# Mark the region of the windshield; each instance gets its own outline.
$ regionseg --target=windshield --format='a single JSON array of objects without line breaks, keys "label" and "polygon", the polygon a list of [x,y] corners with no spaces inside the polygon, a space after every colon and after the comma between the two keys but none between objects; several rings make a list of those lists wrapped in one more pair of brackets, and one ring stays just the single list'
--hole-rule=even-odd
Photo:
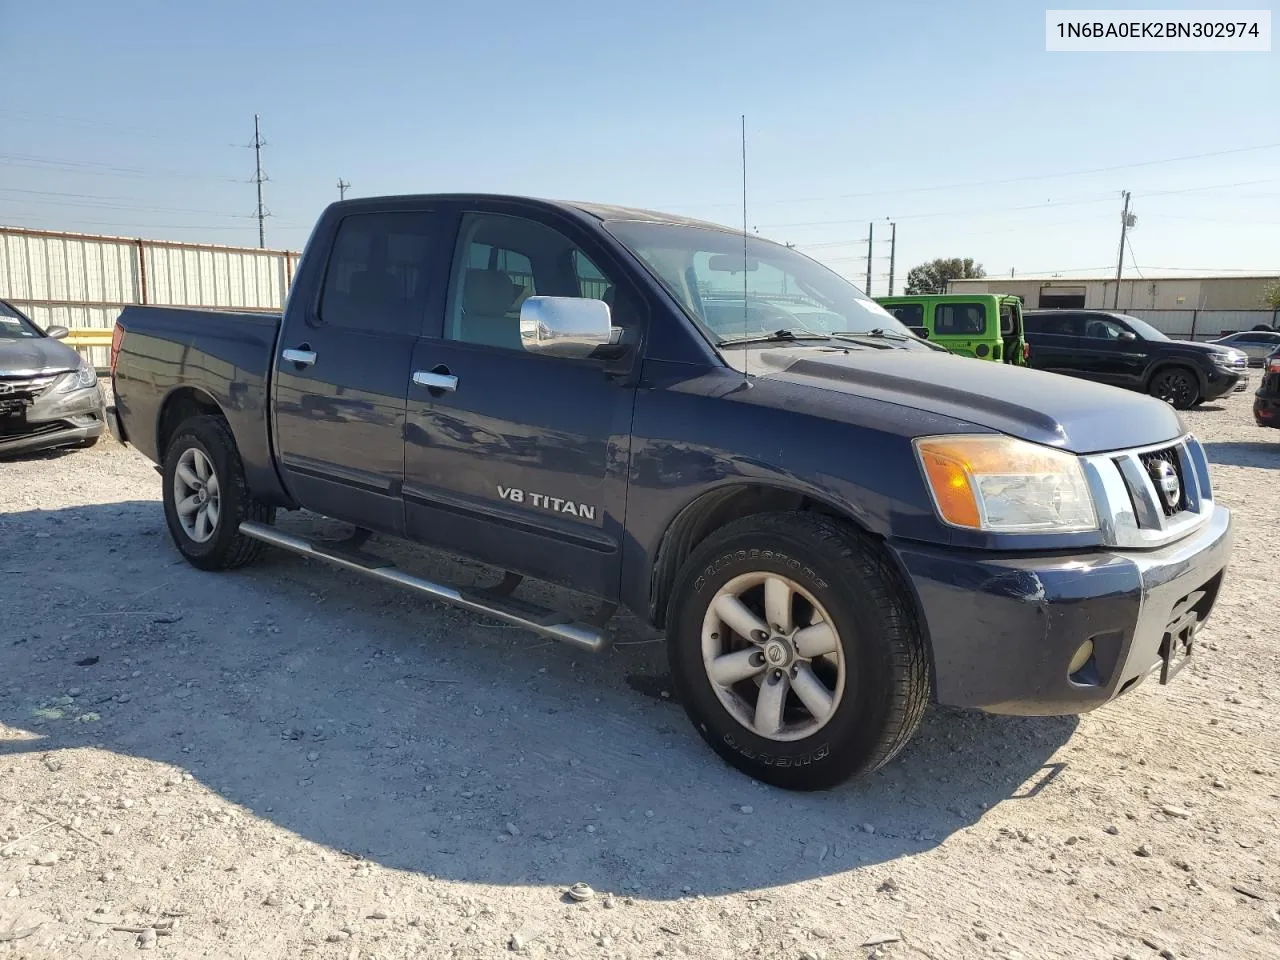
[{"label": "windshield", "polygon": [[0,340],[10,340],[26,338],[36,338],[41,336],[40,332],[18,312],[2,301],[0,301]]},{"label": "windshield", "polygon": [[1129,315],[1124,315],[1125,321],[1139,337],[1145,340],[1160,341],[1169,341],[1170,338],[1154,327],[1140,319]]},{"label": "windshield", "polygon": [[911,337],[906,327],[844,278],[791,248],[748,236],[744,255],[744,236],[710,228],[634,221],[608,221],[604,226],[636,255],[666,287],[689,316],[718,343],[768,335],[784,330],[796,335],[814,334],[863,333],[880,330]]}]

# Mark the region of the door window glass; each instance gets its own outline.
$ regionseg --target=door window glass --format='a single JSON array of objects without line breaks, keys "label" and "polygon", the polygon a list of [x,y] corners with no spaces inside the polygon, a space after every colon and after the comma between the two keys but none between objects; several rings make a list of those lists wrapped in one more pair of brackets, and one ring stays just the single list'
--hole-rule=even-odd
[{"label": "door window glass", "polygon": [[426,297],[426,273],[434,239],[430,215],[421,213],[377,213],[346,216],[339,226],[327,267],[319,309],[319,320],[326,325],[365,332],[419,334],[422,323]]},{"label": "door window glass", "polygon": [[1090,339],[1115,340],[1122,339],[1123,335],[1131,332],[1126,327],[1115,321],[1104,318],[1090,318],[1085,326],[1085,337]]},{"label": "door window glass", "polygon": [[565,236],[544,224],[518,217],[492,214],[469,214],[463,219],[450,294],[445,337],[453,340],[522,350],[519,323],[520,305],[532,295],[602,299],[614,308],[614,324],[625,325],[614,302],[614,284],[590,259]]},{"label": "door window glass", "polygon": [[986,329],[986,307],[980,303],[939,304],[935,311],[935,334],[950,336],[982,336]]},{"label": "door window glass", "polygon": [[904,304],[902,305],[886,305],[885,309],[904,326],[924,326],[924,306],[920,304]]}]

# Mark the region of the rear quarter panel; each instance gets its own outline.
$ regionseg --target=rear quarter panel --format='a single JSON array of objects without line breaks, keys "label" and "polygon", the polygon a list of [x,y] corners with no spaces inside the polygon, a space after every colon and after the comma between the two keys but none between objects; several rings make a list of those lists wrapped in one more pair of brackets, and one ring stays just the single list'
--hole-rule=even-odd
[{"label": "rear quarter panel", "polygon": [[280,320],[280,315],[220,312],[162,307],[126,307],[118,321],[125,331],[112,381],[117,407],[130,442],[154,463],[164,458],[158,442],[162,411],[175,392],[188,388],[200,392],[223,412],[235,436],[248,481],[256,497],[272,503],[288,504],[276,470],[271,449],[268,386]]}]

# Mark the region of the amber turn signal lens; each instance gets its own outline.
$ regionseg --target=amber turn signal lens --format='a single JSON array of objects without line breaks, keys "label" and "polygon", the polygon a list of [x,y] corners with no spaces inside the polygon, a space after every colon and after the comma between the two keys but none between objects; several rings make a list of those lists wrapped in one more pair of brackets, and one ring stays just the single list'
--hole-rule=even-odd
[{"label": "amber turn signal lens", "polygon": [[971,483],[967,464],[941,450],[932,449],[921,443],[920,456],[940,513],[945,521],[956,526],[981,528],[981,515]]}]

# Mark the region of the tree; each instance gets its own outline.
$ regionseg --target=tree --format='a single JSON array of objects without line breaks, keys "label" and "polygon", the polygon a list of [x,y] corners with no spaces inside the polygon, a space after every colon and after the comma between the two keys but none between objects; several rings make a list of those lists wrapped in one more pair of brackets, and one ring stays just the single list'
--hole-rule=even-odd
[{"label": "tree", "polygon": [[986,276],[984,268],[971,258],[939,258],[911,269],[907,275],[906,293],[909,295],[946,293],[947,281],[955,279],[979,279]]},{"label": "tree", "polygon": [[1263,297],[1263,302],[1271,311],[1280,310],[1280,279],[1271,282],[1264,288]]}]

